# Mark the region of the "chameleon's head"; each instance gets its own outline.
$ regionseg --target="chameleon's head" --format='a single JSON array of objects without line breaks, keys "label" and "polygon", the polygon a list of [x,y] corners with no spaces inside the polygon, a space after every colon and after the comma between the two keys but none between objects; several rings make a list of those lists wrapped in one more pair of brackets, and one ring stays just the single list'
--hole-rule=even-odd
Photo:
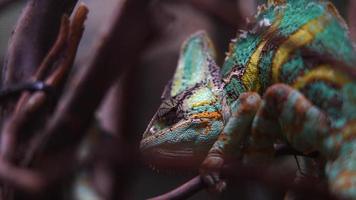
[{"label": "chameleon's head", "polygon": [[219,69],[214,61],[214,51],[211,43],[205,32],[198,32],[192,36],[183,44],[180,57],[176,71],[172,81],[166,87],[162,96],[162,103],[147,128],[143,136],[140,147],[142,152],[146,158],[150,158],[149,162],[155,165],[160,165],[188,166],[197,164],[204,157],[223,127],[222,86]]}]

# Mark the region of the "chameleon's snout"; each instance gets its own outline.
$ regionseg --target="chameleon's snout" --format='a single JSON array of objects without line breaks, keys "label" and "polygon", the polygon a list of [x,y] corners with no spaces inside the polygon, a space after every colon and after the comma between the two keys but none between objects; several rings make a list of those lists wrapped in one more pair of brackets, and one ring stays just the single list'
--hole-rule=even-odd
[{"label": "chameleon's snout", "polygon": [[207,152],[212,144],[216,139],[223,126],[222,120],[216,118],[208,119],[205,115],[198,119],[196,115],[182,119],[173,125],[168,127],[161,129],[162,125],[159,119],[153,119],[145,132],[140,144],[140,150],[147,162],[156,166],[164,166],[171,165],[174,161],[174,166],[187,167],[198,166],[202,159],[206,156]]}]

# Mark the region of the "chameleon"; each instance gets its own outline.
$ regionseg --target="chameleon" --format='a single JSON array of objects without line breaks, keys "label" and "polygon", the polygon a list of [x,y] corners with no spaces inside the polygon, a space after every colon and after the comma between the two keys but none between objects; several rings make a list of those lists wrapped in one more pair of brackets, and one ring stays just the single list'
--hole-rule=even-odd
[{"label": "chameleon", "polygon": [[238,159],[251,163],[272,163],[275,151],[274,144],[283,143],[306,155],[312,152],[318,152],[325,163],[324,171],[330,190],[340,197],[356,199],[356,111],[355,52],[353,44],[348,35],[348,26],[330,1],[323,0],[269,0],[259,7],[253,24],[248,31],[240,31],[235,39],[231,40],[225,60],[221,68],[216,63],[216,53],[210,38],[203,30],[192,35],[183,43],[175,74],[165,88],[161,98],[162,102],[143,135],[140,145],[143,156],[152,156],[155,161],[184,165],[189,161],[199,166],[202,179],[212,185],[218,186],[221,182],[219,175],[223,165],[231,159]]}]

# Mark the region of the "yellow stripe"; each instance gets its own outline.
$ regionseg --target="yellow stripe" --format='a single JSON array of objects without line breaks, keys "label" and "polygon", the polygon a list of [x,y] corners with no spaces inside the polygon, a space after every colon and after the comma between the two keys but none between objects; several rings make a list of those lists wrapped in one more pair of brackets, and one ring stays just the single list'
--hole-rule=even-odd
[{"label": "yellow stripe", "polygon": [[281,69],[282,65],[286,62],[290,55],[292,53],[298,48],[302,47],[312,42],[316,34],[320,33],[323,29],[328,20],[328,19],[327,15],[323,15],[319,17],[310,21],[306,24],[302,26],[299,30],[294,33],[284,42],[281,45],[276,52],[274,58],[272,62],[272,79],[274,83],[280,82],[279,81],[279,76]]},{"label": "yellow stripe", "polygon": [[244,85],[248,91],[259,91],[261,87],[261,85],[259,79],[259,72],[258,65],[260,58],[261,60],[261,55],[263,48],[267,42],[267,40],[263,40],[255,51],[250,58],[249,62],[243,75],[241,78],[242,81]]},{"label": "yellow stripe", "polygon": [[211,104],[216,101],[214,100],[216,99],[210,99],[208,100],[202,101],[195,103],[194,103],[190,106],[194,108],[195,107],[197,107]]},{"label": "yellow stripe", "polygon": [[342,85],[348,82],[352,81],[345,75],[332,69],[330,66],[326,65],[321,65],[308,72],[303,76],[299,77],[292,86],[292,87],[296,89],[300,89],[304,87],[309,83],[316,80],[322,80],[339,85]]},{"label": "yellow stripe", "polygon": [[259,79],[259,67],[258,67],[261,57],[262,51],[271,35],[272,34],[277,30],[283,16],[282,12],[279,12],[276,18],[271,26],[262,37],[263,38],[262,40],[250,58],[250,59],[243,75],[241,79],[244,85],[248,91],[260,91],[261,87],[261,85]]}]

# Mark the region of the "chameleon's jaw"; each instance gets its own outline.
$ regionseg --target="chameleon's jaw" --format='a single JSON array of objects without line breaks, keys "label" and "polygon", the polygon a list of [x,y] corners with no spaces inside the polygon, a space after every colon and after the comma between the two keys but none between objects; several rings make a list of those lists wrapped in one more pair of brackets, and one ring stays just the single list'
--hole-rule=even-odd
[{"label": "chameleon's jaw", "polygon": [[187,141],[181,141],[179,137],[189,126],[189,120],[184,120],[179,122],[172,127],[165,128],[159,131],[152,133],[150,131],[150,125],[148,126],[149,128],[145,131],[144,136],[140,144],[140,150],[145,154],[152,154],[153,156],[157,156],[168,159],[171,157],[186,157],[193,154],[193,138]]},{"label": "chameleon's jaw", "polygon": [[167,127],[158,131],[152,132],[151,130],[154,125],[156,122],[156,118],[154,117],[152,121],[151,121],[143,135],[143,137],[140,144],[140,148],[143,152],[153,148],[153,149],[158,147],[162,145],[167,147],[170,148],[170,145],[164,145],[166,144],[170,144],[168,143],[173,142],[173,139],[177,137],[179,133],[178,132],[177,130],[182,129],[184,129],[184,127],[188,126],[188,120],[183,120],[171,127]]},{"label": "chameleon's jaw", "polygon": [[160,146],[162,147],[148,148],[142,151],[143,157],[145,162],[150,165],[160,169],[160,170],[165,169],[188,169],[190,170],[199,167],[207,152],[201,153],[200,155],[195,153],[193,149],[188,145],[185,147],[175,145],[165,146]]},{"label": "chameleon's jaw", "polygon": [[210,121],[206,119],[188,119],[190,118],[179,121],[171,127],[163,129],[153,133],[149,132],[149,127],[146,131],[140,145],[141,152],[148,163],[156,166],[160,168],[167,168],[171,167],[182,168],[190,168],[198,167],[206,155],[213,142],[215,141],[220,131],[223,127],[222,121],[218,120]]},{"label": "chameleon's jaw", "polygon": [[199,165],[199,163],[193,163],[196,157],[194,154],[194,143],[190,142],[180,143],[181,142],[174,143],[175,140],[172,140],[172,138],[176,138],[177,135],[174,130],[167,128],[153,134],[147,133],[144,134],[146,137],[142,139],[140,146],[141,152],[146,163],[160,169],[185,168],[191,168],[192,166]]}]

